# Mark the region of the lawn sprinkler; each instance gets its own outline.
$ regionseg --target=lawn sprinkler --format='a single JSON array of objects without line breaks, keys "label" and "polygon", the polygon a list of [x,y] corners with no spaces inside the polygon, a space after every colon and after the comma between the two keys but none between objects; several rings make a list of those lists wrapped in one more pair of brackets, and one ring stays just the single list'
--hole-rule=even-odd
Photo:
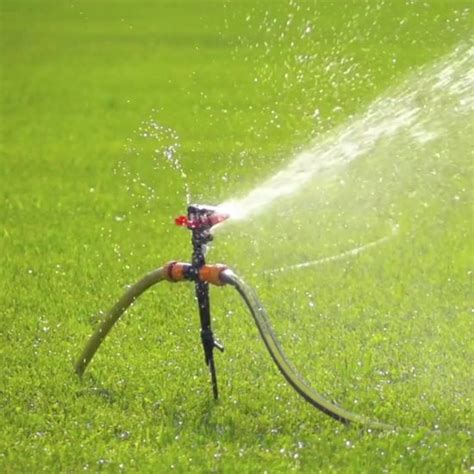
[{"label": "lawn sprinkler", "polygon": [[130,305],[143,293],[154,285],[164,280],[171,282],[192,281],[194,284],[201,325],[201,338],[206,364],[209,368],[214,399],[218,399],[218,388],[214,355],[215,347],[222,352],[224,348],[212,333],[209,291],[209,284],[220,286],[229,285],[234,287],[240,295],[252,315],[261,336],[274,362],[289,384],[305,399],[315,407],[331,417],[345,424],[354,423],[376,429],[385,429],[390,427],[350,412],[327,400],[304,381],[287,358],[278,342],[271,326],[267,313],[253,290],[227,266],[220,264],[207,265],[205,258],[207,245],[213,238],[211,228],[231,217],[212,206],[190,205],[186,216],[177,216],[175,223],[190,230],[192,234],[192,256],[191,263],[184,263],[173,261],[149,273],[136,283],[130,286],[126,292],[105,316],[101,323],[89,340],[75,365],[76,374],[82,376],[94,355],[115,323]]}]

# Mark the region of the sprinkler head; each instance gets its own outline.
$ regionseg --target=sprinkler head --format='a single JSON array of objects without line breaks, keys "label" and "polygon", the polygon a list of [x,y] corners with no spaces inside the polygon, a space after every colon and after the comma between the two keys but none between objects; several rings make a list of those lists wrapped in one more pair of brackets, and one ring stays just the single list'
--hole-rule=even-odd
[{"label": "sprinkler head", "polygon": [[230,215],[219,211],[216,207],[205,205],[190,205],[188,208],[187,216],[182,215],[177,217],[175,220],[175,225],[186,227],[191,230],[200,230],[204,231],[210,229],[214,226],[224,221],[230,217]]}]

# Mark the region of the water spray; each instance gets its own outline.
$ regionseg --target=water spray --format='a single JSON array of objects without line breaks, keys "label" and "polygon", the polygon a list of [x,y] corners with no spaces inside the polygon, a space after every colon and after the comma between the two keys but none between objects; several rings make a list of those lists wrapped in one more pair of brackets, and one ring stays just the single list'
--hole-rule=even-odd
[{"label": "water spray", "polygon": [[205,362],[210,372],[213,396],[215,400],[219,397],[214,355],[214,348],[223,352],[224,347],[214,336],[211,325],[211,311],[209,293],[209,284],[220,286],[229,285],[234,287],[240,295],[251,314],[268,351],[276,365],[290,386],[307,401],[327,415],[345,424],[353,423],[375,429],[388,429],[390,426],[350,412],[324,398],[299,375],[283,351],[275,335],[264,307],[253,290],[226,265],[218,264],[208,265],[205,259],[207,246],[213,238],[211,231],[213,227],[229,218],[229,214],[222,213],[215,207],[199,205],[190,205],[186,216],[177,216],[175,223],[192,231],[192,256],[191,263],[184,263],[173,261],[149,273],[136,283],[132,285],[107,314],[86,345],[75,365],[75,370],[79,377],[83,375],[89,363],[111,329],[125,311],[143,293],[154,285],[164,280],[171,282],[190,281],[194,283],[201,325],[201,342],[204,350]]}]

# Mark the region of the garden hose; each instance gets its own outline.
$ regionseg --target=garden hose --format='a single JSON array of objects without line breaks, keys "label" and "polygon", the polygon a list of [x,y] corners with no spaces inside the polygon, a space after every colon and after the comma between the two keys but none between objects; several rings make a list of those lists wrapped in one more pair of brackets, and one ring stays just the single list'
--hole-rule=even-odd
[{"label": "garden hose", "polygon": [[294,368],[291,363],[285,355],[274,333],[265,310],[254,291],[241,279],[234,273],[227,269],[221,272],[221,281],[234,286],[246,304],[252,315],[262,338],[273,360],[282,374],[290,385],[305,399],[314,406],[331,417],[345,424],[353,423],[377,430],[384,429],[390,429],[391,426],[380,422],[374,421],[348,411],[327,400],[304,381]]},{"label": "garden hose", "polygon": [[152,286],[163,280],[168,278],[168,265],[154,270],[147,274],[135,284],[131,285],[125,293],[115,305],[110,310],[89,340],[86,346],[80,356],[75,365],[75,370],[78,375],[82,376],[92,358],[107,335],[116,322],[129,306],[133,304],[136,299],[144,292]]},{"label": "garden hose", "polygon": [[[199,275],[200,281],[220,286],[229,284],[237,290],[247,306],[256,324],[260,334],[274,362],[288,383],[306,400],[321,411],[344,424],[353,423],[375,429],[391,429],[390,425],[370,420],[362,416],[350,412],[327,400],[305,382],[285,355],[273,331],[267,313],[253,290],[240,278],[233,272],[223,265],[204,265],[200,270]],[[107,314],[102,322],[89,340],[75,366],[76,373],[81,377],[92,358],[111,329],[128,307],[146,290],[163,280],[174,282],[189,280],[192,265],[187,263],[170,262],[170,263],[149,273],[129,288],[126,292]]]}]

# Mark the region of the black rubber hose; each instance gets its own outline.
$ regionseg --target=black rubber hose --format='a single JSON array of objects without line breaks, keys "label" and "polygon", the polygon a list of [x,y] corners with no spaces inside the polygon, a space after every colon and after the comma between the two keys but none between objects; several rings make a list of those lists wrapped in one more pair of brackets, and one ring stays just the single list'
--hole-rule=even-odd
[{"label": "black rubber hose", "polygon": [[106,315],[104,319],[89,340],[77,361],[75,365],[75,370],[78,375],[82,376],[92,358],[111,329],[120,317],[125,311],[141,294],[154,285],[166,278],[166,267],[161,267],[150,272],[135,284],[130,286],[123,296],[120,299],[110,310]]},{"label": "black rubber hose", "polygon": [[343,423],[353,423],[365,426],[374,429],[393,429],[390,425],[368,419],[364,417],[350,412],[330,402],[312,388],[308,384],[298,373],[286,356],[277,340],[270,323],[267,313],[253,290],[242,280],[230,270],[224,270],[220,276],[222,281],[235,287],[245,302],[253,317],[262,338],[273,360],[282,374],[290,385],[304,398],[314,406],[326,414]]}]

